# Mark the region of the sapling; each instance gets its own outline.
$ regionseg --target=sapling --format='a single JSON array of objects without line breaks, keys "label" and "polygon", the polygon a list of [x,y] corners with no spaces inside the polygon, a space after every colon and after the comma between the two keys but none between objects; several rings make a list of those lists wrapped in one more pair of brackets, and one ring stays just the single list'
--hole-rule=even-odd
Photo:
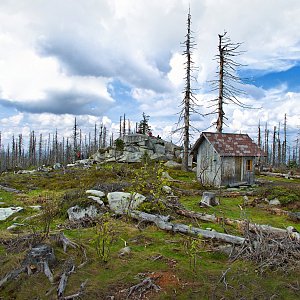
[{"label": "sapling", "polygon": [[102,262],[107,263],[109,259],[110,255],[111,246],[112,244],[115,232],[113,225],[109,217],[109,213],[105,213],[99,220],[99,221],[96,226],[96,235],[95,244],[97,255]]}]

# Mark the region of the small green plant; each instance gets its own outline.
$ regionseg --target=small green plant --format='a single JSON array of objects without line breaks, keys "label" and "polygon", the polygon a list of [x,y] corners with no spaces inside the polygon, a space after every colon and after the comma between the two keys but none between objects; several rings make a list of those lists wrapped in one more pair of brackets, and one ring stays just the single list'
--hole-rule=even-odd
[{"label": "small green plant", "polygon": [[192,237],[188,237],[185,242],[184,244],[185,250],[186,253],[189,258],[189,262],[190,268],[193,272],[197,272],[197,264],[200,258],[199,254],[203,246],[203,242],[200,235],[196,238]]},{"label": "small green plant", "polygon": [[118,151],[123,151],[124,149],[124,147],[125,145],[123,140],[118,138],[118,139],[115,140],[115,150]]},{"label": "small green plant", "polygon": [[115,231],[113,225],[111,221],[108,213],[105,213],[99,220],[99,221],[96,226],[96,233],[95,246],[98,258],[103,262],[106,263],[108,262],[110,256],[111,246],[113,242]]},{"label": "small green plant", "polygon": [[43,197],[42,211],[41,218],[42,223],[43,227],[43,233],[44,233],[46,237],[48,237],[50,230],[51,223],[53,222],[54,218],[58,215],[59,211],[59,206],[57,196],[53,194],[47,194],[47,195]]},{"label": "small green plant", "polygon": [[166,207],[163,203],[163,199],[165,195],[163,188],[169,182],[163,175],[165,169],[162,163],[157,163],[152,164],[146,162],[140,169],[136,170],[132,181],[130,190],[131,194],[138,193],[148,197],[148,202],[142,204],[146,211],[150,212],[163,210]]},{"label": "small green plant", "polygon": [[144,152],[141,158],[142,164],[145,165],[149,163],[150,161],[150,156],[148,152],[149,151],[144,151]]}]

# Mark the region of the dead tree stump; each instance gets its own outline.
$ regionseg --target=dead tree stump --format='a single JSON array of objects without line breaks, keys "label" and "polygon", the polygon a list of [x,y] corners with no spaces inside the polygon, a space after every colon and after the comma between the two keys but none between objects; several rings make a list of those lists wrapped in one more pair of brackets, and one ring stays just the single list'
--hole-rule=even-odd
[{"label": "dead tree stump", "polygon": [[219,201],[216,197],[216,194],[212,192],[203,192],[202,198],[199,204],[201,206],[215,206],[219,205]]}]

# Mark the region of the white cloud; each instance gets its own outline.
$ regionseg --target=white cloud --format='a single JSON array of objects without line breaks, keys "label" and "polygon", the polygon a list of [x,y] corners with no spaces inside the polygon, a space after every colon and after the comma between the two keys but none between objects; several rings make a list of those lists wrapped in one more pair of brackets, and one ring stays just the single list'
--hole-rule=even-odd
[{"label": "white cloud", "polygon": [[[226,30],[234,42],[244,42],[242,49],[246,51],[239,59],[251,69],[259,70],[263,73],[288,69],[300,60],[300,39],[299,35],[300,21],[300,4],[298,0],[233,0],[229,2],[221,0],[191,0],[97,0],[18,1],[0,2],[0,78],[1,102],[10,112],[10,117],[1,118],[1,131],[8,130],[5,135],[15,132],[28,132],[33,128],[47,132],[56,128],[70,136],[75,114],[87,132],[100,119],[110,128],[118,132],[118,124],[110,120],[118,120],[118,114],[121,109],[126,113],[135,114],[137,122],[143,110],[152,117],[154,129],[169,137],[182,95],[184,71],[181,42],[185,40],[187,11],[190,2],[192,17],[192,28],[197,46],[194,51],[193,59],[200,70],[194,74],[198,80],[198,102],[203,105],[199,111],[205,114],[212,111],[206,107],[213,96],[207,92],[207,80],[212,79],[216,70],[216,63],[213,59],[217,52],[218,34]],[[258,110],[245,110],[230,105],[225,107],[229,127],[228,131],[244,131],[256,135],[256,123],[269,121],[270,127],[283,121],[283,114],[287,113],[290,130],[297,131],[300,94],[289,92],[287,86],[279,86],[267,91],[248,84],[245,88],[249,95],[244,101],[262,109]],[[134,103],[127,107],[126,103],[112,97],[118,87],[114,85],[118,80],[130,90],[126,96],[131,96]],[[213,115],[200,120],[196,118],[198,129],[206,129],[214,120]]]},{"label": "white cloud", "polygon": [[184,64],[185,60],[182,54],[176,52],[176,53],[173,54],[170,60],[170,65],[171,69],[169,73],[168,72],[168,77],[175,87],[182,87],[183,85],[183,79],[185,75]]}]

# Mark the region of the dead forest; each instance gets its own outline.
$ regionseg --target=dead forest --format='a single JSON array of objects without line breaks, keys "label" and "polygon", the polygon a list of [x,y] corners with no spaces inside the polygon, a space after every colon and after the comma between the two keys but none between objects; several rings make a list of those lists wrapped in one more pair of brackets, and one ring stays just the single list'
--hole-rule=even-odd
[{"label": "dead forest", "polygon": [[[91,132],[83,132],[75,117],[71,136],[63,138],[57,130],[47,135],[32,131],[27,139],[21,134],[12,136],[10,142],[6,144],[0,139],[0,299],[108,299],[112,300],[139,299],[300,299],[300,145],[298,137],[287,137],[288,116],[272,129],[268,124],[257,124],[257,134],[254,140],[262,156],[239,154],[240,169],[234,168],[239,176],[238,184],[206,185],[199,179],[195,157],[190,154],[191,148],[192,114],[199,113],[193,89],[194,68],[192,56],[195,45],[191,28],[191,16],[189,11],[183,54],[185,58],[185,84],[176,131],[180,133],[182,146],[152,135],[148,114],[143,113],[141,120],[135,123],[121,115],[118,132],[112,132],[103,124],[95,124]],[[241,66],[234,58],[241,54],[240,43],[232,43],[226,32],[219,35],[217,77],[211,84],[217,95],[211,102],[212,114],[216,116],[215,127],[221,136],[225,126],[225,103],[247,108],[239,100],[242,90],[235,86],[242,81],[235,75],[235,69]],[[251,174],[251,182],[241,182],[241,168]],[[218,158],[214,153],[204,171],[213,171],[213,164]],[[241,158],[246,159],[243,169]]]}]

